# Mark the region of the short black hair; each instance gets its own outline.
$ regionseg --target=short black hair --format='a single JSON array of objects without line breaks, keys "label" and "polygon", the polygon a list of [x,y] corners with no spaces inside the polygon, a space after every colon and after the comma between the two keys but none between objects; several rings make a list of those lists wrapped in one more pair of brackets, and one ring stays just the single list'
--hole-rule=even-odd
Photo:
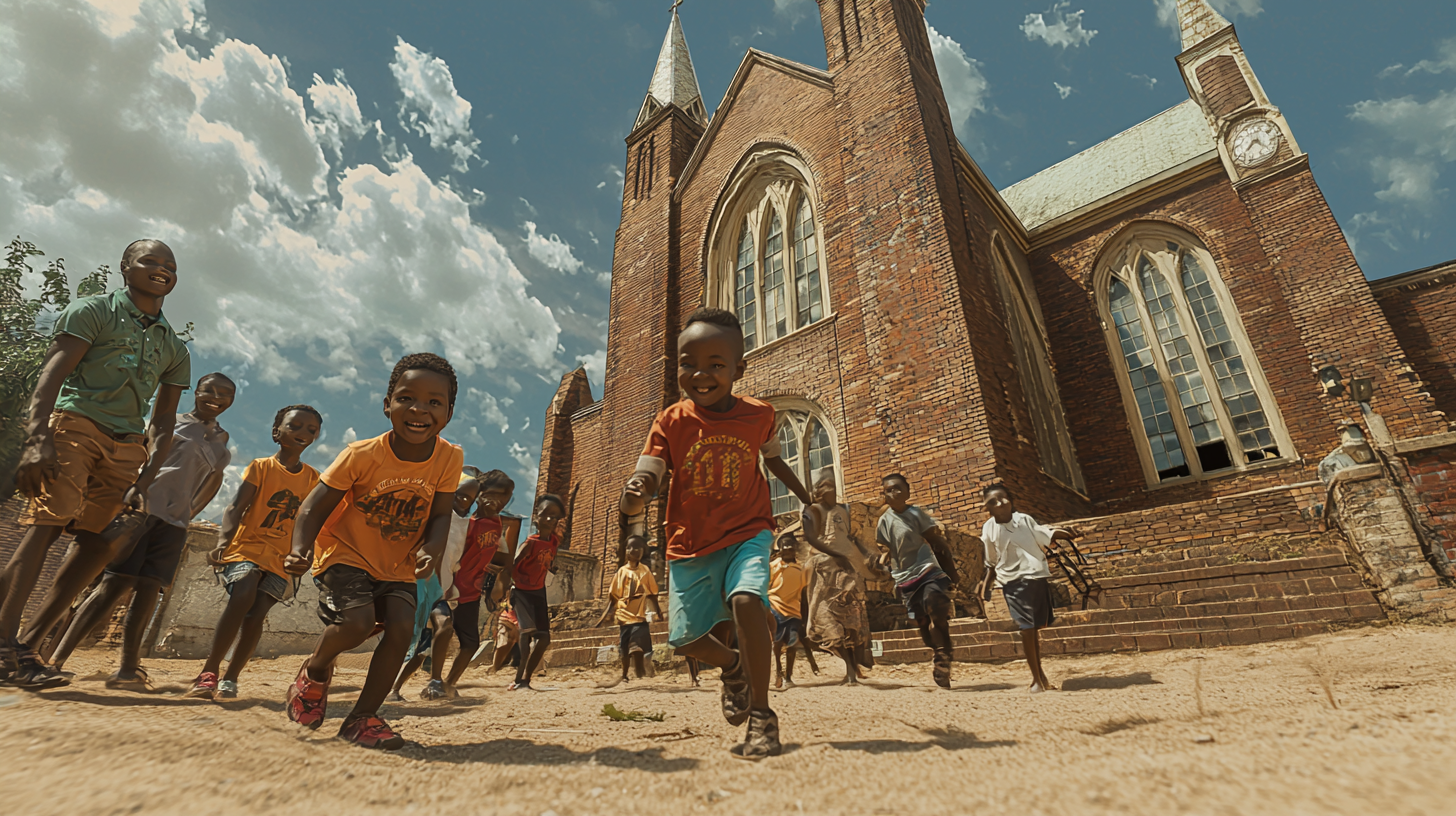
[{"label": "short black hair", "polygon": [[543,493],[537,496],[533,504],[533,512],[538,509],[545,502],[554,502],[564,515],[567,511],[566,505],[564,501],[559,495],[552,493]]},{"label": "short black hair", "polygon": [[885,475],[881,479],[882,484],[893,479],[898,479],[908,488],[910,485],[909,480],[903,475],[897,472]]},{"label": "short black hair", "polygon": [[279,409],[275,415],[272,427],[273,432],[276,434],[280,428],[283,420],[288,413],[295,411],[310,413],[315,416],[321,426],[324,421],[319,411],[310,405],[304,404],[294,404]]},{"label": "short black hair", "polygon": [[737,315],[730,311],[724,309],[712,307],[701,307],[690,314],[684,324],[684,330],[696,323],[707,323],[736,331],[741,335],[743,331],[742,325]]},{"label": "short black hair", "polygon": [[980,491],[983,498],[987,497],[992,491],[999,490],[1005,492],[1008,498],[1014,498],[1014,494],[1008,486],[1003,483],[998,481],[986,486]]},{"label": "short black hair", "polygon": [[482,490],[497,488],[513,491],[515,486],[514,480],[503,471],[496,469],[479,474],[476,478]]},{"label": "short black hair", "polygon": [[228,376],[220,372],[213,372],[200,377],[197,382],[197,387],[201,386],[203,382],[216,379],[224,381],[236,390],[236,383]]},{"label": "short black hair", "polygon": [[453,411],[458,391],[458,380],[454,369],[446,359],[433,353],[417,353],[403,356],[395,366],[391,374],[385,394],[385,400],[387,404],[399,380],[406,372],[414,370],[429,370],[443,375],[449,380],[449,406]]}]

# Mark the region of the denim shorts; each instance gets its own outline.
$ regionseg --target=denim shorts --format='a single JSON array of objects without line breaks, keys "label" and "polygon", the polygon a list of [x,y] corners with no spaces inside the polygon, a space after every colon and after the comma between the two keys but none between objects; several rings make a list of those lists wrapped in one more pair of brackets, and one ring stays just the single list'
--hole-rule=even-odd
[{"label": "denim shorts", "polygon": [[230,596],[233,590],[233,585],[255,571],[261,574],[257,590],[271,597],[276,601],[284,601],[288,596],[290,582],[285,578],[269,572],[256,563],[248,561],[225,563],[222,572],[222,581]]},{"label": "denim shorts", "polygon": [[715,625],[733,619],[730,600],[736,594],[756,595],[766,606],[770,581],[769,556],[773,540],[773,532],[765,530],[747,540],[708,554],[669,561],[669,644],[675,648],[689,644],[708,634]]}]

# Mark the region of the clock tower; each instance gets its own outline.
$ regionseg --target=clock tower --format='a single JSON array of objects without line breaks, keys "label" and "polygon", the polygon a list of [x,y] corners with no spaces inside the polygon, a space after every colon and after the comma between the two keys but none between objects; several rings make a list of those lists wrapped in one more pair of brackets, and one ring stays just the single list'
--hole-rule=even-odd
[{"label": "clock tower", "polygon": [[1176,60],[1191,96],[1201,106],[1215,135],[1217,147],[1229,177],[1237,185],[1265,176],[1304,158],[1280,110],[1271,104],[1242,49],[1233,26],[1204,0],[1176,0],[1183,51]]}]

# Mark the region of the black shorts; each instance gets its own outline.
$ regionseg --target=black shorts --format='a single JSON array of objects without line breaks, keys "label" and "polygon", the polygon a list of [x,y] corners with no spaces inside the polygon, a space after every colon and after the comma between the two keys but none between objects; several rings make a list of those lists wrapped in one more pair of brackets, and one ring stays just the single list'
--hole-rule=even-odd
[{"label": "black shorts", "polygon": [[645,622],[640,622],[629,624],[621,624],[620,629],[620,636],[619,651],[624,658],[630,653],[632,646],[637,646],[644,655],[650,656],[653,651],[653,646],[649,624]]},{"label": "black shorts", "polygon": [[416,605],[416,590],[414,582],[388,581],[376,579],[363,569],[348,565],[336,564],[328,568],[321,574],[315,576],[314,581],[319,591],[318,616],[327,625],[341,625],[344,621],[344,613],[349,610],[365,606],[375,607],[375,621],[382,621],[384,617],[383,605],[385,597],[397,597],[407,601],[412,610]]},{"label": "black shorts", "polygon": [[1050,588],[1050,581],[1046,578],[1026,578],[1012,581],[1002,586],[1003,595],[1013,621],[1023,630],[1040,628],[1051,625],[1054,621],[1053,605]]},{"label": "black shorts", "polygon": [[511,589],[511,606],[517,616],[520,630],[523,636],[529,631],[536,630],[549,633],[550,627],[549,609],[545,589],[528,590],[517,588]]},{"label": "black shorts", "polygon": [[155,516],[148,515],[142,523],[129,550],[116,557],[106,568],[107,572],[117,575],[153,580],[165,587],[170,585],[175,578],[186,542],[187,528],[170,524]]},{"label": "black shorts", "polygon": [[942,573],[934,573],[930,576],[925,577],[909,587],[899,589],[905,606],[911,617],[918,623],[929,618],[929,610],[931,599],[939,595],[949,601],[950,579]]},{"label": "black shorts", "polygon": [[479,620],[480,598],[473,601],[459,604],[453,611],[453,628],[462,654],[473,656],[480,646],[480,625]]}]

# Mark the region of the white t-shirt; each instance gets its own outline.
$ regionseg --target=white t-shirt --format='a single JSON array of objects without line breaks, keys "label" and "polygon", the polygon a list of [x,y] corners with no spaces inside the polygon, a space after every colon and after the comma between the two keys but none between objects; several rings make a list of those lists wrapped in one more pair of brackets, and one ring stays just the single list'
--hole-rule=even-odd
[{"label": "white t-shirt", "polygon": [[986,564],[994,566],[997,583],[1001,586],[1018,579],[1051,577],[1044,550],[1050,542],[1055,528],[1046,527],[1025,513],[1015,512],[1008,524],[999,524],[993,516],[986,521],[982,529]]}]

